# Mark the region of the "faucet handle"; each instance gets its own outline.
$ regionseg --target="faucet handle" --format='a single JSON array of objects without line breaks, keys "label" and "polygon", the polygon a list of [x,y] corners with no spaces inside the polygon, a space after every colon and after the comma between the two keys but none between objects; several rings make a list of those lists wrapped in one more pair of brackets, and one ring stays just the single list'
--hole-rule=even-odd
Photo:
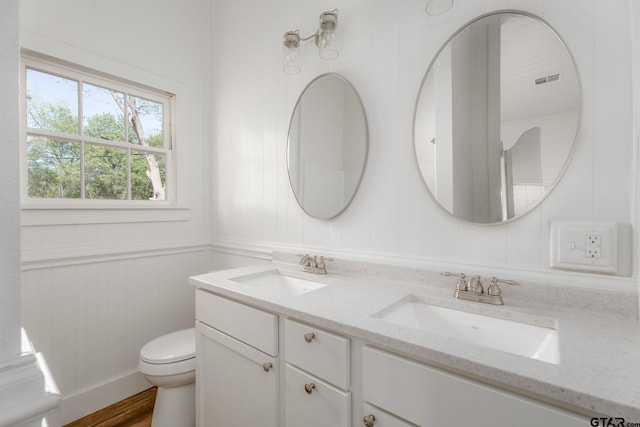
[{"label": "faucet handle", "polygon": [[512,280],[500,279],[496,277],[491,277],[490,282],[490,284],[487,290],[487,294],[495,296],[499,296],[501,293],[500,286],[499,288],[498,283],[502,283],[510,285],[520,285],[520,282]]},{"label": "faucet handle", "polygon": [[466,274],[462,273],[441,272],[441,275],[446,276],[451,276],[458,277],[458,280],[456,284],[456,289],[462,291],[467,291],[468,289],[468,285],[466,279]]},{"label": "faucet handle", "polygon": [[500,283],[502,283],[510,285],[520,285],[521,283],[517,281],[514,280],[500,279],[496,277],[491,277],[490,280],[490,282],[495,284]]},{"label": "faucet handle", "polygon": [[330,257],[328,257],[320,256],[317,263],[317,267],[321,269],[325,269],[326,268],[326,264],[325,261],[333,261],[334,259]]}]

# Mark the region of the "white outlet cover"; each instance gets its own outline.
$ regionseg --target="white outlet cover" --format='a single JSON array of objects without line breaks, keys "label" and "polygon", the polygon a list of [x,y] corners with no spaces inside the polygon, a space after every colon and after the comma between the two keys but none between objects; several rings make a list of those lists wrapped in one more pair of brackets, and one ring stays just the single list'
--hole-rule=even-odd
[{"label": "white outlet cover", "polygon": [[[618,224],[614,222],[551,222],[551,267],[569,270],[594,272],[610,274],[616,274],[618,270]],[[599,236],[599,244],[593,245],[587,244],[587,236]],[[595,247],[599,249],[598,256],[591,256]]]}]

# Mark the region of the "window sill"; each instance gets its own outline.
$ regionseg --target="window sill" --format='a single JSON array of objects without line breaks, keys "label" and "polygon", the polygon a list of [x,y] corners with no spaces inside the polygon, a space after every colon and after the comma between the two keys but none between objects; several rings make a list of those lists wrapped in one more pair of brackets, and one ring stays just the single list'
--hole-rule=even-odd
[{"label": "window sill", "polygon": [[185,207],[157,206],[141,205],[111,206],[90,205],[78,207],[32,204],[27,205],[23,204],[21,211],[21,226],[33,226],[66,225],[131,223],[154,222],[189,221],[191,212]]}]

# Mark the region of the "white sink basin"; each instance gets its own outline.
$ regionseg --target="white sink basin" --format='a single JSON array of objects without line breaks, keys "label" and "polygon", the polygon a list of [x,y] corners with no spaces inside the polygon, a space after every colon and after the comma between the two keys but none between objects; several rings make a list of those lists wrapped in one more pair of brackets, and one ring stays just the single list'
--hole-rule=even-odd
[{"label": "white sink basin", "polygon": [[266,271],[233,278],[229,280],[238,283],[245,287],[250,288],[250,292],[254,295],[259,296],[275,298],[288,298],[300,295],[327,286],[325,283],[304,279],[306,278],[298,277],[293,273],[287,272],[277,269]]},{"label": "white sink basin", "polygon": [[546,323],[546,325],[538,325],[480,314],[463,311],[422,302],[416,298],[411,298],[405,301],[395,304],[384,310],[375,316],[386,321],[444,336],[550,363],[559,363],[559,351],[557,323],[552,319],[538,319],[538,323]]}]

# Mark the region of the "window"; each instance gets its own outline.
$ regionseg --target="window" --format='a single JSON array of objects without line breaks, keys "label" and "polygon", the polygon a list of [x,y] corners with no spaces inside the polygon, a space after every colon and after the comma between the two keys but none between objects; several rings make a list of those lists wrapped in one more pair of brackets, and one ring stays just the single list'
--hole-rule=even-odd
[{"label": "window", "polygon": [[135,202],[155,205],[162,202],[171,203],[172,140],[171,125],[173,95],[131,83],[80,68],[25,56],[23,60],[24,164],[24,195],[31,200],[68,200],[71,206],[99,200],[118,201],[125,204]]}]

